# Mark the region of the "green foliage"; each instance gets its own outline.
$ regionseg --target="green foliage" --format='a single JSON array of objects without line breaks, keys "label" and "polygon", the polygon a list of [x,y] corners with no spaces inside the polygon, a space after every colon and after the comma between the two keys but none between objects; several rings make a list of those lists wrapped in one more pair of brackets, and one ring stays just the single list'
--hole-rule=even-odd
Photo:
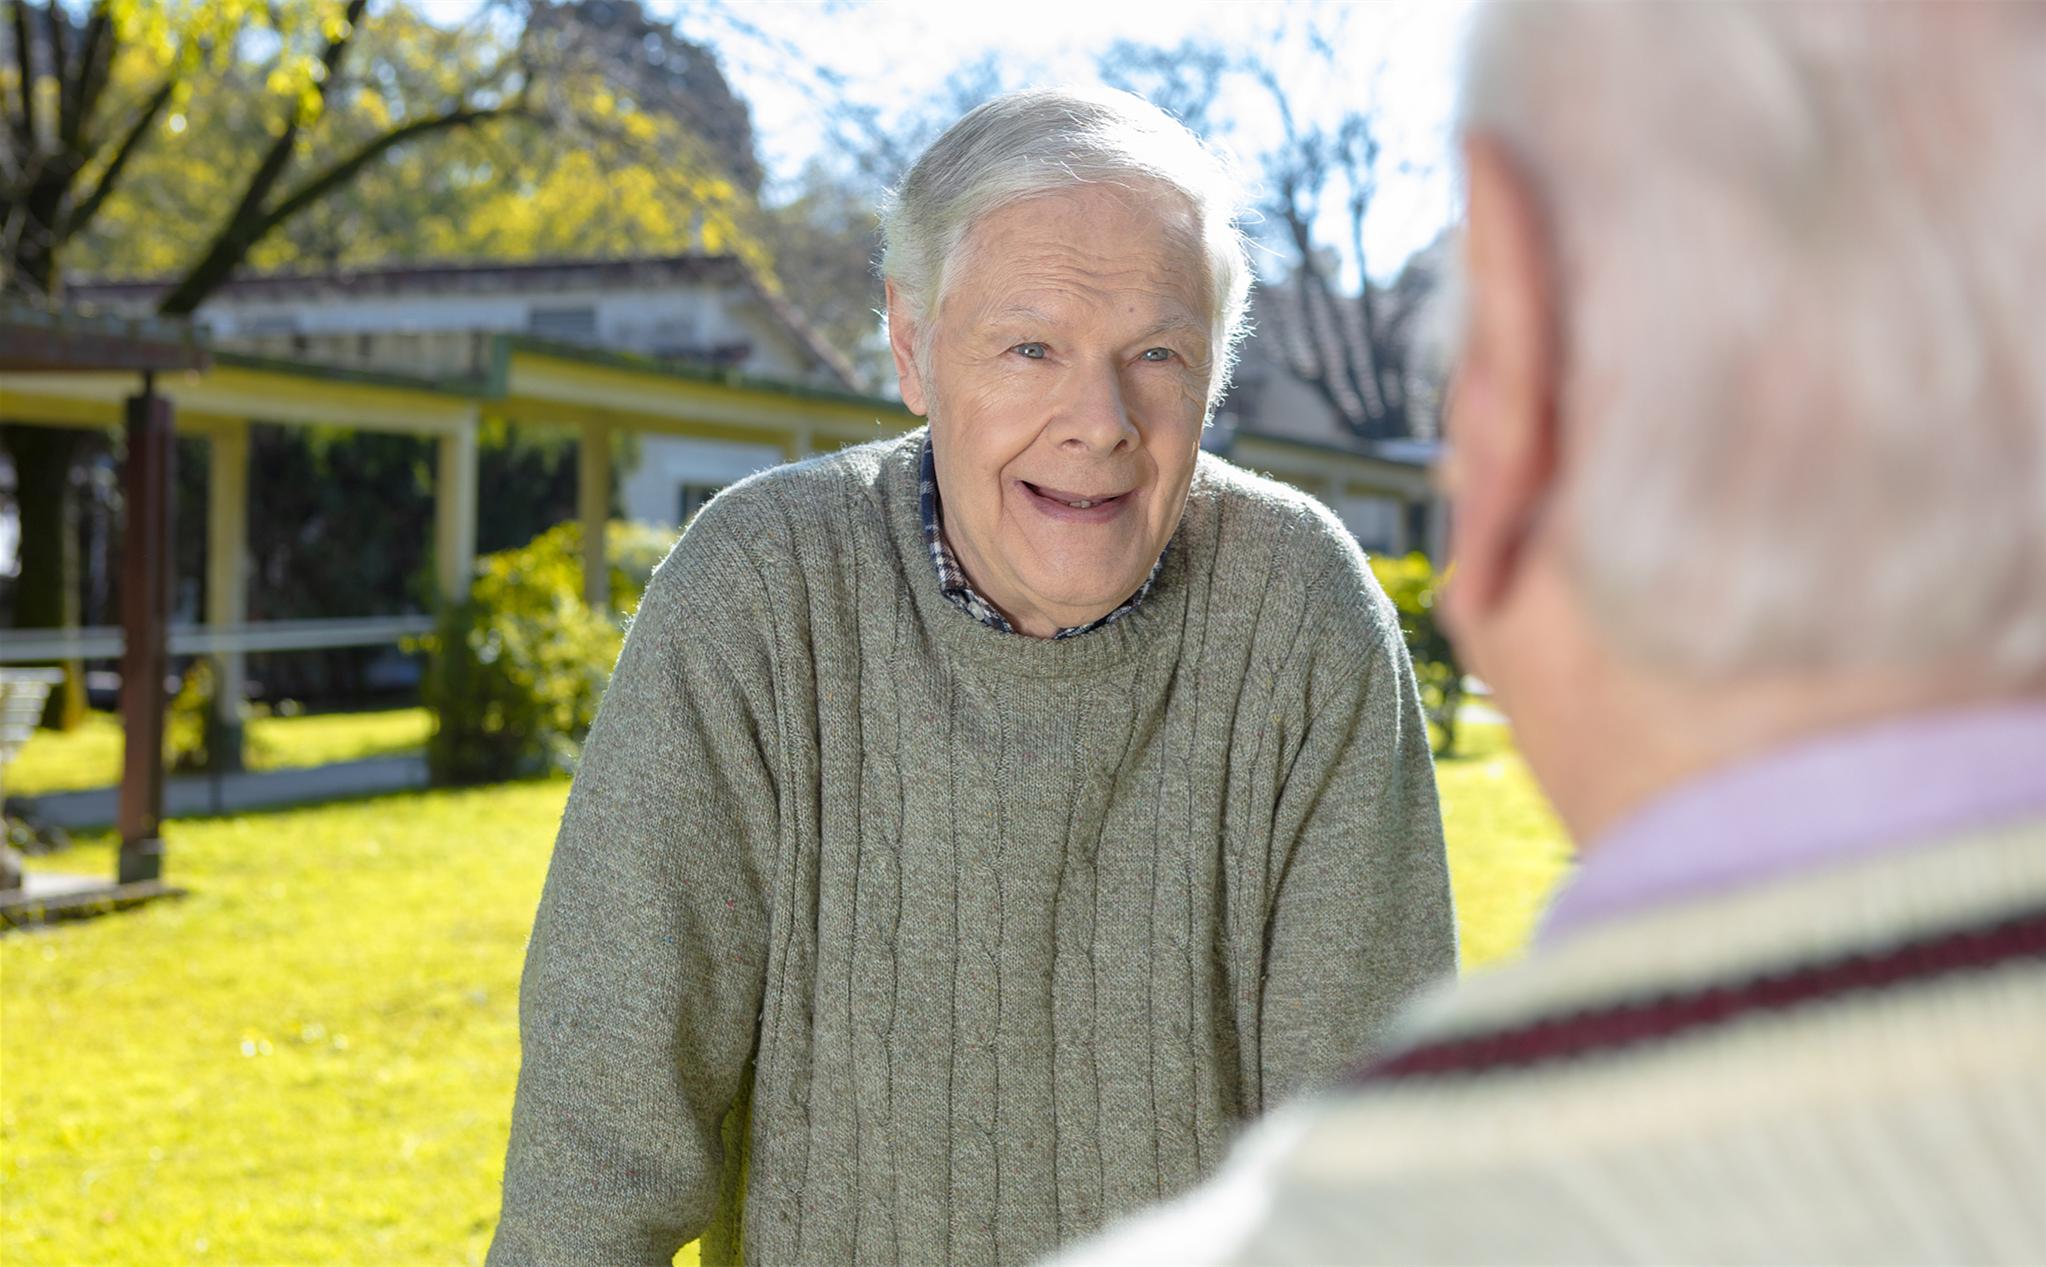
[{"label": "green foliage", "polygon": [[[255,14],[255,35],[213,52],[206,73],[184,75],[103,212],[77,244],[74,269],[99,275],[150,276],[177,273],[199,258],[287,118],[299,122],[287,188],[302,187],[388,136],[466,107],[482,116],[470,123],[422,132],[386,150],[266,232],[247,255],[257,270],[332,268],[403,261],[733,251],[767,273],[754,198],[761,176],[747,108],[731,91],[709,50],[682,39],[629,5],[486,6],[460,20],[421,0],[371,5],[334,83],[324,85],[317,56],[344,11],[342,0],[299,0],[267,6],[236,2]],[[162,50],[126,47],[114,73],[114,93],[123,103],[142,98],[163,78],[169,46],[185,47],[195,38],[172,29]],[[161,11],[165,0],[136,7]]]},{"label": "green foliage", "polygon": [[192,661],[182,677],[179,689],[169,704],[165,719],[165,759],[167,770],[174,773],[200,772],[208,768],[216,734],[213,703],[213,674],[210,660],[202,656]]},{"label": "green foliage", "polygon": [[1437,617],[1436,600],[1442,580],[1423,553],[1415,552],[1400,558],[1372,557],[1371,568],[1398,611],[1402,629],[1414,666],[1438,757],[1455,751],[1457,734],[1456,715],[1463,699],[1462,672],[1454,647]]},{"label": "green foliage", "polygon": [[[582,601],[581,525],[569,521],[545,532],[525,546],[483,557],[467,601],[447,610],[429,644],[432,660],[424,685],[425,701],[437,721],[428,747],[429,766],[437,784],[474,783],[572,767],[622,643],[620,627]],[[671,543],[668,534],[631,525],[610,524],[606,544],[612,594],[622,607],[636,606],[655,565]]]},{"label": "green foliage", "polygon": [[613,521],[607,525],[606,556],[610,573],[610,592],[614,609],[628,614],[636,610],[655,569],[674,546],[677,534],[674,530],[628,521]]}]

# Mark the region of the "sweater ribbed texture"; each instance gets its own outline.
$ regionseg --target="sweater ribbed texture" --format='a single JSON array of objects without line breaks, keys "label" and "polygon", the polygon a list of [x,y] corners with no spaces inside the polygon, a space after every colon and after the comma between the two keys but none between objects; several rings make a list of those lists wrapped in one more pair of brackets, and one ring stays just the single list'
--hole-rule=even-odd
[{"label": "sweater ribbed texture", "polygon": [[[1245,1118],[1339,1073],[1416,987],[1454,971],[1453,925],[1427,738],[1396,618],[1341,524],[1300,493],[1203,456],[1175,545],[1145,602],[1113,625],[1067,640],[1032,640],[982,627],[940,595],[917,512],[917,434],[757,476],[711,502],[656,574],[629,635],[569,799],[529,953],[521,1004],[523,1059],[493,1262],[666,1263],[678,1245],[702,1235],[705,1262],[790,1263],[1018,1263],[1193,1183],[1214,1168]],[[739,1140],[748,1144],[741,1210]]]}]

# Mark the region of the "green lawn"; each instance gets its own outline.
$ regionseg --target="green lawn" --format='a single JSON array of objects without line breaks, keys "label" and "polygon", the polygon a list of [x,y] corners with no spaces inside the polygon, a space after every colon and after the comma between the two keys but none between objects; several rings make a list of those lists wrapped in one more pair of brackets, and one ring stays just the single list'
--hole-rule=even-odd
[{"label": "green lawn", "polygon": [[[0,938],[0,1261],[11,1267],[89,1263],[448,1263],[480,1261],[496,1213],[497,1183],[516,1068],[516,986],[521,954],[567,782],[553,779],[461,792],[434,792],[227,819],[174,821],[167,830],[171,871],[194,895],[115,917]],[[1568,855],[1501,729],[1470,727],[1465,756],[1443,763],[1441,775],[1467,967],[1493,962],[1518,947]],[[32,865],[54,869],[110,871],[109,840],[101,834]]]},{"label": "green lawn", "polygon": [[1483,968],[1514,956],[1523,948],[1549,895],[1567,874],[1574,856],[1561,828],[1504,726],[1466,723],[1459,728],[1458,755],[1438,762],[1438,781],[1458,917],[1462,959],[1466,970]]},{"label": "green lawn", "polygon": [[[415,707],[373,712],[257,717],[248,722],[246,738],[248,765],[254,769],[297,767],[422,750],[432,726],[428,710]],[[119,781],[122,756],[122,734],[118,716],[93,712],[82,726],[70,733],[38,732],[1,774],[7,795],[32,795],[113,785]]]},{"label": "green lawn", "polygon": [[[119,916],[0,938],[0,1259],[9,1265],[102,1263],[413,1263],[479,1261],[496,1213],[496,1183],[517,1062],[515,988],[523,946],[567,783],[560,779],[463,792],[419,794],[278,813],[172,823],[167,833],[171,872],[194,896]],[[111,865],[103,835],[37,865],[106,872]]]}]

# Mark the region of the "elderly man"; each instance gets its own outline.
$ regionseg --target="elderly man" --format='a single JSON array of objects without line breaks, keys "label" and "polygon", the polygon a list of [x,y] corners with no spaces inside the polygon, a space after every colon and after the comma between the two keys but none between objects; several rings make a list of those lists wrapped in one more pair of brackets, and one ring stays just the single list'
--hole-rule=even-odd
[{"label": "elderly man", "polygon": [[1069,1263],[2046,1261],[2046,342],[2046,224],[2037,147],[2046,110],[2046,12],[2035,6],[1711,6],[1496,7],[1479,17],[1466,100],[1468,325],[1450,425],[1460,526],[1452,610],[1462,647],[1494,686],[1584,857],[1526,961],[1421,1004],[1348,1089],[1271,1119],[1210,1191],[1073,1255]]},{"label": "elderly man", "polygon": [[890,325],[906,403],[930,420],[924,432],[761,475],[710,503],[652,580],[570,795],[523,979],[521,1072],[494,1262],[661,1263],[698,1235],[707,1259],[772,1263],[1018,1262],[1206,1175],[1245,1118],[1333,1075],[1407,995],[1455,966],[1449,892],[1425,729],[1395,618],[1351,537],[1313,500],[1201,454],[1198,442],[1241,328],[1249,279],[1226,170],[1181,127],[1135,98],[1034,92],[992,101],[954,125],[911,170],[886,221]]}]

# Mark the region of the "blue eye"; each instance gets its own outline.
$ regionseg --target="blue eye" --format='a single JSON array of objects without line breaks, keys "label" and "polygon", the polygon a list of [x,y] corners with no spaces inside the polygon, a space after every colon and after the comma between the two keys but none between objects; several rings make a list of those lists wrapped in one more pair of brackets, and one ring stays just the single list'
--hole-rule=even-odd
[{"label": "blue eye", "polygon": [[1044,359],[1048,354],[1048,350],[1044,344],[1036,342],[1027,342],[1010,349],[1029,359]]},{"label": "blue eye", "polygon": [[1140,359],[1156,363],[1171,360],[1175,355],[1171,349],[1160,347],[1154,347],[1143,352]]}]

